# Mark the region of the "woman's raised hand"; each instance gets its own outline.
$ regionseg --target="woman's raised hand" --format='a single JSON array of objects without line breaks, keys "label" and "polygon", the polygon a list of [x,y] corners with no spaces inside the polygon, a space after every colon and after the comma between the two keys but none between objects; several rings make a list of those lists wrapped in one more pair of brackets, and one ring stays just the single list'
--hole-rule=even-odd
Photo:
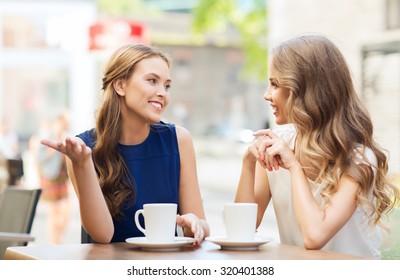
[{"label": "woman's raised hand", "polygon": [[45,139],[41,140],[41,144],[47,146],[56,150],[64,154],[75,164],[83,162],[86,160],[91,158],[91,154],[92,152],[91,148],[87,147],[86,145],[80,138],[76,137],[72,139],[71,137],[66,137],[64,141],[57,141]]}]

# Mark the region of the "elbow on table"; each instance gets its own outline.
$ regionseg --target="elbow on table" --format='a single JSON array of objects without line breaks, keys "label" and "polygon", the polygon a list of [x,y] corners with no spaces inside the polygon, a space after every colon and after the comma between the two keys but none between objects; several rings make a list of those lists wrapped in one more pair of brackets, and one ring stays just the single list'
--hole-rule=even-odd
[{"label": "elbow on table", "polygon": [[107,238],[102,237],[98,238],[93,238],[97,243],[106,244],[112,243],[111,242],[111,238]]},{"label": "elbow on table", "polygon": [[113,235],[113,231],[111,232],[106,232],[96,233],[90,234],[91,238],[97,243],[106,244],[111,243],[111,242]]},{"label": "elbow on table", "polygon": [[322,249],[325,245],[326,244],[326,240],[324,238],[323,234],[316,231],[315,231],[304,234],[303,235],[303,244],[305,249],[310,250],[318,250]]}]

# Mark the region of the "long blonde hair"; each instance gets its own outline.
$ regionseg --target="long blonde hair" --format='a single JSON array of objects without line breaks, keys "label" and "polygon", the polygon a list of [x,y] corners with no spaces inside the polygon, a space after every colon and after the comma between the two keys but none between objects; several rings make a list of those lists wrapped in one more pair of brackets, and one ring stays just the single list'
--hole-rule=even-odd
[{"label": "long blonde hair", "polygon": [[97,139],[93,151],[93,157],[101,188],[107,204],[113,217],[120,217],[121,213],[120,209],[125,200],[135,201],[135,183],[122,157],[117,150],[117,146],[121,133],[121,110],[120,99],[113,86],[114,82],[120,79],[126,80],[129,79],[135,70],[135,65],[142,60],[154,56],[161,57],[167,64],[170,68],[170,60],[166,55],[157,49],[149,46],[138,44],[133,45],[126,45],[116,50],[111,57],[105,67],[103,82],[103,99],[97,113],[95,131]]},{"label": "long blonde hair", "polygon": [[[271,51],[271,66],[274,70],[279,85],[290,89],[290,94],[285,112],[291,123],[295,124],[297,130],[296,149],[296,155],[305,169],[319,182],[326,184],[322,193],[325,203],[329,201],[330,196],[336,191],[336,187],[341,176],[346,173],[360,183],[361,187],[358,197],[358,202],[370,210],[370,221],[374,224],[379,223],[383,214],[390,212],[399,196],[398,190],[390,184],[387,178],[388,166],[388,161],[386,153],[375,141],[373,137],[373,126],[369,113],[356,93],[349,68],[344,57],[338,48],[326,37],[318,35],[303,35],[283,42]],[[370,148],[377,158],[376,165],[368,161],[359,147]],[[364,164],[360,164],[360,154],[363,158]],[[374,199],[371,200],[371,193]]]}]

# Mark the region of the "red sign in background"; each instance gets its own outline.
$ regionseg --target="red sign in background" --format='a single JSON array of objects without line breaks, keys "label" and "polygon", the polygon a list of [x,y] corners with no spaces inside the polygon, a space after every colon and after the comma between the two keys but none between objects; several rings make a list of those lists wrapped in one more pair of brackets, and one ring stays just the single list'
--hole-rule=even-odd
[{"label": "red sign in background", "polygon": [[89,31],[89,50],[97,50],[112,49],[116,47],[124,44],[133,43],[137,43],[150,44],[148,33],[148,28],[141,23],[131,21],[127,20],[109,20],[105,21],[101,21],[97,22],[90,26]]}]

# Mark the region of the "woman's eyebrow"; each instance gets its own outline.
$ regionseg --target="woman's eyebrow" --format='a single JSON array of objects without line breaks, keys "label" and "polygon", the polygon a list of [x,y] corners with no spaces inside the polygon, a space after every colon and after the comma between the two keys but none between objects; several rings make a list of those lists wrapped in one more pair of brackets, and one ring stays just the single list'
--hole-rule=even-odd
[{"label": "woman's eyebrow", "polygon": [[[161,78],[158,74],[151,72],[146,75],[152,75],[156,77],[157,79],[161,79]],[[170,79],[165,80],[168,82],[172,82],[172,80]]]}]

